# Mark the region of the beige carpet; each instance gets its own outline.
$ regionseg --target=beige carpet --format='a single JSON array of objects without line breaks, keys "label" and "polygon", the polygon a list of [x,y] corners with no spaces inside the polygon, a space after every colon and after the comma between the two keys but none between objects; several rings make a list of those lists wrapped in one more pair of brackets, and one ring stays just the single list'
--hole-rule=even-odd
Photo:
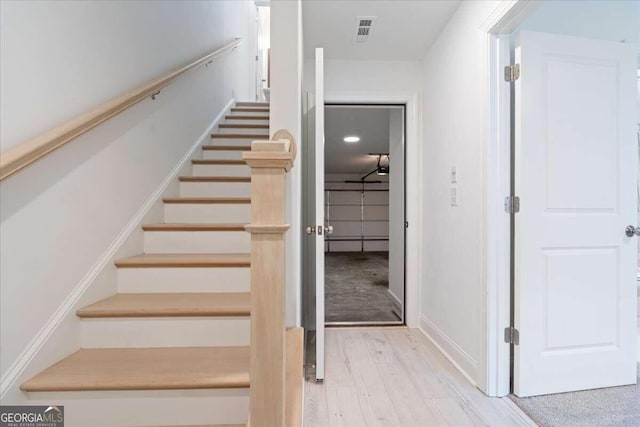
[{"label": "beige carpet", "polygon": [[640,427],[640,385],[635,385],[609,388],[526,398],[518,398],[512,395],[512,400],[533,420],[542,427],[603,427],[607,426],[626,427]]},{"label": "beige carpet", "polygon": [[[518,398],[512,395],[512,400],[539,425],[543,427],[602,427],[606,426],[627,427],[640,427],[640,385],[617,387],[526,398]],[[640,361],[640,296],[638,302],[638,322],[639,346],[638,361]],[[639,382],[640,383],[640,364],[638,363]]]}]

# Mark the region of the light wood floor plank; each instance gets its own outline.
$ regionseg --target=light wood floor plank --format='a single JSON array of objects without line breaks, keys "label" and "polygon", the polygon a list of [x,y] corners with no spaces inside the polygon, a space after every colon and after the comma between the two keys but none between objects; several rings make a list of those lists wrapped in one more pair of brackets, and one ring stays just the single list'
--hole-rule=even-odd
[{"label": "light wood floor plank", "polygon": [[322,383],[308,382],[305,385],[305,391],[304,395],[305,399],[305,407],[306,415],[309,419],[314,420],[315,424],[310,424],[305,421],[305,425],[312,426],[326,426],[330,425],[329,420],[329,411],[327,403],[326,389]]},{"label": "light wood floor plank", "polygon": [[393,404],[403,426],[420,425],[441,425],[445,422],[439,411],[435,410],[425,397],[421,396],[418,389],[414,385],[399,359],[397,358],[390,340],[369,339],[369,345],[374,355],[376,366],[382,377],[390,400]]},{"label": "light wood floor plank", "polygon": [[400,421],[380,375],[380,371],[374,364],[371,351],[368,342],[372,338],[367,334],[362,334],[357,331],[347,331],[348,338],[345,343],[348,357],[350,361],[356,390],[366,425],[395,426],[400,425]]},{"label": "light wood floor plank", "polygon": [[305,426],[315,427],[334,426],[356,427],[395,426],[419,427],[426,426],[505,426],[513,427],[534,425],[527,417],[505,399],[488,397],[470,383],[433,345],[420,331],[404,328],[350,328],[346,329],[327,329],[326,334],[326,373],[324,382],[320,384],[305,382]]}]

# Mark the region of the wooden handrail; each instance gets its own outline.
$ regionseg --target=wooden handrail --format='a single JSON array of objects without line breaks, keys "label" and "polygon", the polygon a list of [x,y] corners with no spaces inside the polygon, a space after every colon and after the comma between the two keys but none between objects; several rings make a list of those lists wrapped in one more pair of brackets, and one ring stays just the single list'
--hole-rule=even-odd
[{"label": "wooden handrail", "polygon": [[61,147],[86,132],[157,92],[168,85],[177,78],[196,67],[212,60],[242,43],[242,39],[236,38],[233,42],[229,43],[218,49],[187,64],[160,76],[135,89],[129,91],[81,115],[14,147],[0,154],[0,181],[35,162],[54,150]]},{"label": "wooden handrail", "polygon": [[[253,424],[259,426],[279,427],[301,425],[292,418],[298,418],[300,402],[295,402],[296,396],[301,395],[302,367],[302,334],[296,329],[287,334],[285,323],[285,235],[290,226],[285,221],[286,188],[285,183],[286,172],[292,167],[296,152],[295,139],[286,131],[277,131],[271,141],[253,141],[251,152],[244,152],[243,157],[251,169],[251,223],[244,228],[251,233],[251,330],[250,363],[250,418]],[[287,369],[287,364],[293,364],[294,368]],[[287,382],[294,384],[287,389]],[[296,386],[298,377],[301,386]]]}]

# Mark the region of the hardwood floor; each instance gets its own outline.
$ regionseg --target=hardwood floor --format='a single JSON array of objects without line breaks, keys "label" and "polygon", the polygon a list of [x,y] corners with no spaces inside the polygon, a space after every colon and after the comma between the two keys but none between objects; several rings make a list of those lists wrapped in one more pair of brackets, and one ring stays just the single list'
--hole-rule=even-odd
[{"label": "hardwood floor", "polygon": [[535,426],[509,399],[489,398],[469,383],[443,355],[436,349],[420,331],[406,328],[351,328],[347,329],[327,329],[326,334],[326,374],[324,383],[305,382],[305,427],[341,426],[350,427],[367,426],[413,427],[434,426]]}]

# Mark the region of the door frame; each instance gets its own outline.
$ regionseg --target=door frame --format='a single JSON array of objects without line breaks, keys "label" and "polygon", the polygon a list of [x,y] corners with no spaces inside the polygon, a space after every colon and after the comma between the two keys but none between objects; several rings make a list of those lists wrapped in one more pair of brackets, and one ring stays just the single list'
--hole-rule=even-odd
[{"label": "door frame", "polygon": [[501,2],[480,27],[487,35],[488,59],[485,69],[486,93],[489,103],[485,104],[484,121],[486,144],[485,159],[485,199],[486,203],[485,242],[486,262],[485,266],[486,288],[484,293],[485,299],[483,305],[486,309],[485,328],[486,379],[484,391],[489,396],[506,396],[510,394],[511,386],[511,346],[504,342],[504,329],[512,325],[511,301],[511,217],[504,209],[505,198],[511,195],[511,89],[509,84],[504,81],[504,67],[511,64],[510,41],[510,34],[541,4],[542,0],[513,0],[506,2]]},{"label": "door frame", "polygon": [[[403,285],[402,302],[395,298],[392,305],[396,306],[399,301],[401,305],[400,309],[402,314],[400,321],[359,321],[337,322],[324,323],[328,327],[359,326],[406,326],[407,279],[407,229],[406,225],[408,221],[406,212],[407,198],[407,175],[406,171],[407,159],[406,153],[407,127],[407,107],[406,103],[372,103],[330,102],[325,99],[325,107],[341,107],[350,108],[367,107],[383,109],[402,108],[402,145],[403,157],[402,161],[403,165],[403,183],[402,187],[403,211],[404,234],[403,239]],[[389,221],[388,226],[390,234],[391,223]],[[326,151],[325,153],[325,166],[326,164]],[[389,239],[389,251],[391,241]],[[389,191],[389,198],[391,193]]]},{"label": "door frame", "polygon": [[422,275],[422,265],[420,261],[422,257],[421,245],[423,209],[422,201],[423,187],[423,180],[421,168],[422,150],[422,136],[420,130],[420,96],[419,92],[409,93],[388,92],[373,94],[369,92],[327,91],[325,95],[325,104],[385,104],[394,105],[405,104],[405,194],[418,195],[414,198],[405,197],[405,217],[409,226],[405,241],[405,296],[404,319],[406,325],[411,328],[419,328],[419,314],[420,286]]}]

